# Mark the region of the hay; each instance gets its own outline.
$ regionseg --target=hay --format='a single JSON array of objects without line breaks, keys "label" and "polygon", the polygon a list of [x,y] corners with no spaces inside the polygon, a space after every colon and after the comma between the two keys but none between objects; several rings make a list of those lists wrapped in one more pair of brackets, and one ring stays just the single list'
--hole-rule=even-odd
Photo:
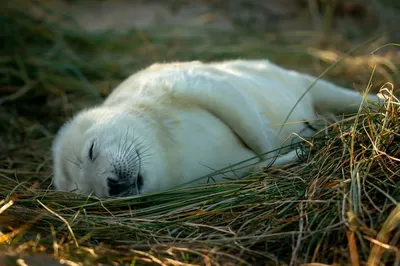
[{"label": "hay", "polygon": [[[28,254],[47,254],[69,265],[119,264],[126,265],[298,265],[302,263],[396,265],[400,262],[400,190],[399,186],[400,156],[399,101],[393,93],[392,83],[385,84],[381,91],[388,99],[381,108],[362,110],[357,114],[330,125],[311,140],[312,146],[304,145],[304,163],[254,174],[245,179],[172,190],[160,193],[124,198],[102,199],[52,191],[50,187],[51,173],[49,149],[52,138],[59,125],[74,111],[105,96],[113,86],[128,73],[152,61],[148,56],[149,44],[143,43],[139,33],[135,32],[122,36],[107,34],[87,34],[30,16],[18,9],[2,8],[2,25],[8,25],[2,36],[7,39],[2,51],[1,69],[7,76],[0,81],[1,161],[3,165],[0,170],[0,253],[9,258],[29,258]],[[179,49],[174,50],[157,32],[146,32],[153,37],[151,51],[157,56],[164,54],[163,60],[178,57],[183,60],[198,58],[217,59],[247,55],[255,57],[274,55],[274,59],[290,64],[302,60],[311,64],[312,59],[305,53],[298,53],[293,62],[288,62],[287,54],[275,55],[276,47],[266,39],[255,36],[251,45],[233,36],[228,40],[217,40],[202,47],[192,47],[198,40],[181,39]],[[224,43],[229,43],[233,49],[225,54],[220,53]],[[127,53],[134,53],[134,61],[126,58]],[[16,39],[15,32],[23,33]]]}]

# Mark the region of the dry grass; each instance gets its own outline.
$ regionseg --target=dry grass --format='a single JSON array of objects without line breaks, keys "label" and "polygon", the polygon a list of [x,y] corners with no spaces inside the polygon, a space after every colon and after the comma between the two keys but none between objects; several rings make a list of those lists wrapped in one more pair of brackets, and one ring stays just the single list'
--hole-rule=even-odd
[{"label": "dry grass", "polygon": [[[341,73],[352,75],[335,80],[342,83],[352,80],[357,88],[373,87],[380,90],[387,100],[382,106],[372,109],[363,109],[357,114],[330,125],[311,140],[314,145],[304,145],[303,163],[254,174],[245,179],[126,198],[101,199],[51,191],[51,171],[49,149],[54,133],[67,117],[83,106],[99,101],[127,74],[155,60],[194,59],[214,60],[241,56],[252,57],[267,57],[286,66],[318,73],[345,51],[323,50],[315,44],[308,54],[309,36],[290,38],[289,34],[276,36],[233,34],[210,33],[208,40],[179,37],[167,37],[158,31],[134,32],[121,36],[113,33],[87,34],[75,29],[70,23],[47,23],[18,10],[2,6],[1,11],[4,45],[1,51],[0,110],[1,149],[0,218],[0,264],[19,259],[38,261],[49,260],[48,265],[55,265],[59,259],[68,265],[122,264],[128,265],[295,265],[310,263],[345,265],[398,265],[400,261],[400,190],[399,183],[400,163],[400,102],[393,91],[399,80],[396,70],[399,64],[399,55],[382,51],[393,47],[383,47],[375,57],[361,55],[374,50],[381,44],[382,39],[376,39],[361,47],[357,54],[348,56],[329,73],[327,78],[334,78]],[[352,47],[350,43],[340,40],[344,47]],[[58,259],[50,262],[49,256]],[[373,79],[369,79],[374,69]]]}]

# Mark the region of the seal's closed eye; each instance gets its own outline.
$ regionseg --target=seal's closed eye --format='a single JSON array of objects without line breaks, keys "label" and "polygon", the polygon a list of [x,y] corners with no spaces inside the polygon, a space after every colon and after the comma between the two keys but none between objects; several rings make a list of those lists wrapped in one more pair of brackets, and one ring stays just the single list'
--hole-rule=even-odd
[{"label": "seal's closed eye", "polygon": [[95,159],[93,156],[94,142],[94,140],[91,144],[90,149],[89,147],[89,152],[88,156],[91,161],[93,162]]}]

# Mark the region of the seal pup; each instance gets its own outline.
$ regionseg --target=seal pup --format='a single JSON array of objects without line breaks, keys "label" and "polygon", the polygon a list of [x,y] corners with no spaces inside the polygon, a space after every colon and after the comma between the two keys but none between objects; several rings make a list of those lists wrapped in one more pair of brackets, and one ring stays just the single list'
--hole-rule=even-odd
[{"label": "seal pup", "polygon": [[[96,197],[125,196],[155,192],[172,188],[231,165],[252,158],[238,171],[217,175],[215,179],[244,177],[246,173],[271,162],[271,155],[277,155],[276,151],[266,155],[262,155],[279,148],[296,133],[303,137],[311,136],[315,131],[305,122],[318,120],[317,112],[324,115],[357,112],[364,98],[357,92],[340,87],[323,80],[316,81],[315,77],[282,68],[266,60],[229,60],[229,61],[205,63],[198,61],[154,64],[132,75],[120,84],[101,105],[80,112],[61,127],[53,143],[52,151],[55,189],[65,191],[74,191],[85,194],[93,193]],[[276,158],[273,165],[277,167],[297,160],[295,150]],[[298,102],[304,93],[312,84],[312,89]],[[369,95],[372,101],[377,101],[377,96]]]}]

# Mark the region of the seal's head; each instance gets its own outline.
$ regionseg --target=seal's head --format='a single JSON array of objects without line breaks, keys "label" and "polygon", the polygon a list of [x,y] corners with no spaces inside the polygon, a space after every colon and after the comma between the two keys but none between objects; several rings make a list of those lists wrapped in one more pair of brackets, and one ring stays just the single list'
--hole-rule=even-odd
[{"label": "seal's head", "polygon": [[132,115],[119,110],[110,110],[110,108],[96,108],[83,111],[74,117],[61,128],[53,144],[54,187],[58,190],[65,191],[74,191],[86,194],[92,193],[97,197],[120,196],[126,196],[140,194],[144,191],[150,191],[157,188],[157,184],[145,179],[148,170],[144,165],[144,159],[149,157],[147,153],[149,150],[148,143],[142,135],[138,135],[135,127],[138,123]]}]

